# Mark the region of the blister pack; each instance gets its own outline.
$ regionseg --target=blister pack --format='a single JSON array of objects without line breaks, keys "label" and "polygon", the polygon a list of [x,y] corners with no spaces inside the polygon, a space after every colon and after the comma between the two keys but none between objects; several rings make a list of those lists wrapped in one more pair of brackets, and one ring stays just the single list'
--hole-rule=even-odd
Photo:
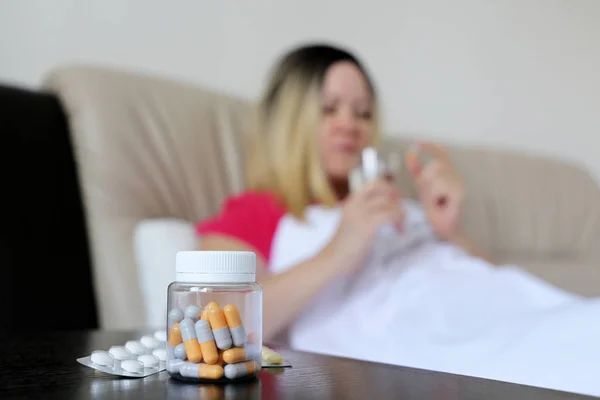
[{"label": "blister pack", "polygon": [[146,335],[137,340],[128,341],[122,345],[116,345],[111,347],[107,350],[95,350],[89,356],[78,358],[77,361],[83,365],[106,373],[125,377],[138,378],[145,377],[162,371],[166,369],[166,331],[159,330],[152,335]]},{"label": "blister pack", "polygon": [[262,368],[276,368],[291,367],[291,363],[283,358],[280,354],[276,352],[272,349],[268,347],[263,345],[262,350]]}]

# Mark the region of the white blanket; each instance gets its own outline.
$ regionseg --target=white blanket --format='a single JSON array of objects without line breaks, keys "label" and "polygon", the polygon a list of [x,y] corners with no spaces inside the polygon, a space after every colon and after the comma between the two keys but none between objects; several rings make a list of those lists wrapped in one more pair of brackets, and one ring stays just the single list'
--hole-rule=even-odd
[{"label": "white blanket", "polygon": [[[368,262],[358,273],[350,277],[340,277],[323,292],[289,329],[289,345],[301,350],[467,375],[567,391],[600,396],[600,299],[585,299],[558,289],[538,279],[516,266],[495,266],[475,258],[448,244],[438,241],[433,234],[420,207],[416,203],[405,202],[407,220],[403,234],[396,236],[382,233],[374,246]],[[275,237],[272,253],[273,272],[280,272],[316,254],[328,241],[337,228],[340,216],[340,209],[325,209],[315,206],[308,210],[306,224],[287,216],[281,222]]]}]

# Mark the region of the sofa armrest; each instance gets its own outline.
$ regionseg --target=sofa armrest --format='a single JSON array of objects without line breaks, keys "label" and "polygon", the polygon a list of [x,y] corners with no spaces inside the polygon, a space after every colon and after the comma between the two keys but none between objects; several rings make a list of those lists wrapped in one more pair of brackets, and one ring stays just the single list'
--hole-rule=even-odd
[{"label": "sofa armrest", "polygon": [[[84,217],[77,177],[65,116],[57,98],[51,95],[5,85],[0,87],[0,131],[3,135],[0,150],[0,159],[5,160],[1,174],[3,206],[0,210],[2,221],[0,225],[0,323],[0,330],[38,329],[45,330],[84,329],[98,327]],[[32,312],[36,317],[36,325],[30,327]]]},{"label": "sofa armrest", "polygon": [[600,297],[600,270],[598,263],[572,258],[558,258],[545,260],[522,258],[518,257],[514,258],[499,260],[503,263],[511,265],[516,265],[532,274],[561,289],[587,297]]},{"label": "sofa armrest", "polygon": [[[586,168],[557,158],[520,151],[494,148],[461,146],[456,144],[445,144],[455,165],[464,178],[467,189],[467,200],[463,212],[463,227],[483,247],[493,253],[495,258],[512,257],[525,257],[529,259],[576,259],[599,263],[600,223],[600,188],[598,183]],[[390,138],[385,147],[390,151],[405,151],[411,141],[407,139]],[[398,172],[403,193],[414,196],[406,170]]]},{"label": "sofa armrest", "polygon": [[90,241],[100,326],[104,329],[130,329],[146,327],[143,299],[132,243],[136,225],[147,218],[176,218],[192,221],[201,220],[216,212],[226,197],[243,189],[243,135],[248,125],[249,102],[172,79],[122,70],[97,67],[69,66],[51,71],[42,85],[60,98],[68,118],[80,174]]}]

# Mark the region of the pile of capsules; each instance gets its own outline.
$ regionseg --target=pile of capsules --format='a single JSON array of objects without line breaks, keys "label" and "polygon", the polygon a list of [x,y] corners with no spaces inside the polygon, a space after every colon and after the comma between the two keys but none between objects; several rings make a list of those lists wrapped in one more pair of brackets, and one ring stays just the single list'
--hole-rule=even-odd
[{"label": "pile of capsules", "polygon": [[218,380],[224,377],[228,379],[238,379],[254,375],[263,367],[287,367],[291,366],[280,354],[265,346],[261,346],[252,333],[247,334],[236,307],[229,304],[222,309],[214,302],[208,304],[200,315],[200,307],[190,305],[183,312],[180,308],[171,310],[168,316],[169,327],[168,336],[166,330],[158,330],[152,334],[143,336],[138,340],[130,340],[122,345],[115,345],[106,350],[95,350],[89,356],[78,358],[78,362],[86,366],[107,373],[127,377],[144,377],[166,370],[172,375],[186,379],[197,379]]},{"label": "pile of capsules", "polygon": [[228,304],[221,308],[217,302],[209,302],[202,311],[199,306],[191,305],[184,310],[177,308],[170,310],[168,316],[168,332],[167,349],[168,353],[166,369],[173,376],[179,376],[186,379],[196,379],[219,380],[224,377],[228,379],[237,379],[253,376],[261,370],[262,347],[260,342],[252,340],[252,336],[247,334],[237,309],[233,304]]}]

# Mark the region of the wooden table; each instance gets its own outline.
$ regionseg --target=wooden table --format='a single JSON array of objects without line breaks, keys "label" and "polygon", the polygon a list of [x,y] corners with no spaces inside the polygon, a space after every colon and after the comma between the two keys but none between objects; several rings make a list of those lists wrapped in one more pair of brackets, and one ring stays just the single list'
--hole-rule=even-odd
[{"label": "wooden table", "polygon": [[415,369],[376,364],[278,349],[292,364],[293,368],[277,369],[264,369],[257,380],[245,384],[203,385],[181,383],[170,378],[166,371],[145,378],[127,379],[101,373],[76,362],[77,358],[89,355],[95,349],[107,349],[113,345],[123,345],[127,340],[138,339],[147,332],[55,332],[51,333],[18,333],[0,334],[0,399],[122,399],[367,399],[441,399],[445,400],[464,399],[542,399],[546,400],[563,399],[584,399],[588,397],[530,387]]}]

